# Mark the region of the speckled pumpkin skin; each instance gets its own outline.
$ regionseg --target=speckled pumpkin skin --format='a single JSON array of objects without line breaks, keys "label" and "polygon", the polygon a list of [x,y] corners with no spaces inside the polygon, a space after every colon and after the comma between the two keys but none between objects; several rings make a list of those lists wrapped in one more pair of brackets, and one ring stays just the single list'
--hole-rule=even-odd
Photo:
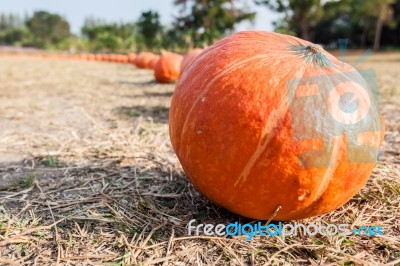
[{"label": "speckled pumpkin skin", "polygon": [[[254,219],[268,219],[281,206],[273,220],[290,220],[301,219],[333,211],[351,199],[366,183],[376,162],[349,162],[347,155],[349,151],[346,136],[337,136],[332,138],[332,156],[331,167],[305,167],[298,161],[304,151],[321,149],[322,143],[321,139],[299,140],[294,139],[291,120],[298,114],[306,110],[290,110],[288,99],[287,81],[296,78],[319,76],[329,82],[330,75],[355,70],[350,66],[343,63],[323,50],[313,51],[322,53],[331,64],[326,68],[309,62],[291,50],[290,46],[309,47],[311,43],[294,37],[275,33],[249,31],[237,33],[218,42],[211,46],[197,58],[182,75],[175,89],[170,110],[170,136],[173,147],[187,175],[198,191],[215,203],[235,213]],[[375,108],[369,126],[375,130],[364,134],[362,142],[378,148],[383,138],[384,132],[383,119]],[[321,113],[319,118],[323,123],[328,114]],[[304,131],[309,125],[308,121],[304,122]]]},{"label": "speckled pumpkin skin", "polygon": [[184,71],[190,64],[194,59],[202,53],[203,49],[199,48],[194,48],[196,49],[192,49],[185,54],[183,58],[181,66],[181,71],[180,69],[181,75]]}]

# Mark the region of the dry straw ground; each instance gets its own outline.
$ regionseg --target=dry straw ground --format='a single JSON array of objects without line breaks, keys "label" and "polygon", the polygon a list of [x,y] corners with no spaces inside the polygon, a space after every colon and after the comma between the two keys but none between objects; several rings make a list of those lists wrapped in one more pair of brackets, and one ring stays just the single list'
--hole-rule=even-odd
[{"label": "dry straw ground", "polygon": [[382,161],[378,163],[369,182],[349,203],[332,213],[303,221],[305,223],[348,223],[356,227],[362,225],[380,225],[384,227],[384,237],[346,236],[289,237],[284,240],[276,237],[258,237],[249,242],[242,238],[188,237],[185,225],[194,218],[205,223],[251,222],[219,208],[200,196],[188,182],[170,146],[167,121],[169,105],[174,86],[154,84],[151,72],[137,69],[131,66],[106,63],[0,58],[0,265],[212,265],[262,265],[266,264],[357,265],[379,264],[400,265],[400,133],[400,54],[380,54],[372,57],[362,64],[362,68],[373,68],[377,71],[381,95],[381,108],[386,121],[387,131],[383,147]]}]

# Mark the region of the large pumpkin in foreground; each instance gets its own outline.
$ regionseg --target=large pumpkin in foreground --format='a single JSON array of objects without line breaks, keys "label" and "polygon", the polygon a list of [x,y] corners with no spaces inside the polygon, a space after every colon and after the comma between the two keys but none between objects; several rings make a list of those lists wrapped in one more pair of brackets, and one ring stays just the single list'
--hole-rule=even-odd
[{"label": "large pumpkin in foreground", "polygon": [[384,132],[383,121],[378,111],[372,91],[360,73],[345,63],[341,62],[317,45],[294,37],[273,33],[249,31],[237,33],[214,44],[204,51],[183,73],[174,92],[170,110],[170,136],[173,147],[189,179],[200,192],[215,203],[241,215],[256,219],[268,219],[275,213],[274,220],[289,220],[306,218],[334,210],[344,204],[364,186],[373,170]]},{"label": "large pumpkin in foreground", "polygon": [[183,57],[180,55],[175,53],[163,51],[156,64],[154,68],[154,75],[156,80],[161,83],[171,83],[177,81],[180,75],[180,68],[182,60]]},{"label": "large pumpkin in foreground", "polygon": [[188,66],[189,66],[192,61],[202,53],[203,49],[199,48],[195,48],[188,51],[184,56],[182,62],[180,71],[181,73],[181,75]]}]

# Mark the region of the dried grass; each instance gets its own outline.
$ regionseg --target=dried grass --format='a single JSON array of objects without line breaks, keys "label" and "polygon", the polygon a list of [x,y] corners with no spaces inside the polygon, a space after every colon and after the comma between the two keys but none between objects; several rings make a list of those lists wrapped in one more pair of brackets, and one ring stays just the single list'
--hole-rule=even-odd
[{"label": "dried grass", "polygon": [[400,133],[400,116],[398,74],[400,70],[400,55],[376,55],[367,61],[364,66],[376,68],[383,92],[381,105],[386,122],[387,131],[382,157],[367,185],[348,203],[337,211],[301,222],[308,223],[348,223],[354,226],[379,224],[384,227],[384,237],[348,236],[288,237],[284,240],[276,237],[257,237],[248,243],[243,237],[227,238],[223,237],[187,236],[186,224],[194,218],[206,223],[252,222],[217,207],[201,196],[187,181],[169,143],[167,120],[167,111],[174,86],[153,84],[151,73],[125,65],[97,63],[23,59],[0,59],[0,156],[2,163],[0,169],[0,264],[11,265],[224,265],[304,264],[319,265],[372,265],[379,264],[400,265]]}]

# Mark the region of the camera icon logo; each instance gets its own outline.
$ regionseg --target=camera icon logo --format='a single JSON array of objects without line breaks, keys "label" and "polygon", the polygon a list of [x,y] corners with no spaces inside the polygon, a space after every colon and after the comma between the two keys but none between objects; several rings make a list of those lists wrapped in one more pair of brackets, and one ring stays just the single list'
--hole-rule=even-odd
[{"label": "camera icon logo", "polygon": [[329,93],[327,101],[329,113],[335,120],[341,123],[348,125],[355,124],[362,120],[368,113],[371,104],[370,97],[363,87],[359,84],[355,82],[350,81],[346,81],[335,85]]},{"label": "camera icon logo", "polygon": [[380,117],[377,105],[379,101],[376,77],[374,70],[364,70],[360,71],[344,72],[321,76],[312,76],[287,80],[287,87],[293,137],[295,141],[318,141],[321,145],[305,151],[299,156],[299,163],[306,168],[326,168],[331,167],[331,160],[334,148],[334,138],[345,137],[347,144],[347,159],[349,163],[372,163],[376,162],[379,154],[378,145],[362,143],[363,135],[374,135],[378,140],[381,128]]}]

